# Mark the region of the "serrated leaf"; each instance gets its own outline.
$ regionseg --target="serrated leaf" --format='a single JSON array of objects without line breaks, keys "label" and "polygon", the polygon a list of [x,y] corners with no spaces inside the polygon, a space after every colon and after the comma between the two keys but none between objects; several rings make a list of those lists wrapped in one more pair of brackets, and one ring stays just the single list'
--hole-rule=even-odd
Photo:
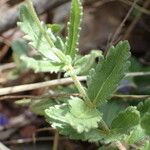
[{"label": "serrated leaf", "polygon": [[55,101],[47,98],[42,98],[44,99],[35,100],[37,101],[32,101],[32,104],[31,102],[30,107],[31,111],[38,115],[45,115],[45,110],[49,108],[51,106],[53,106],[57,103],[53,102]]},{"label": "serrated leaf", "polygon": [[141,127],[144,129],[146,134],[150,135],[150,112],[146,112],[148,113],[145,113],[141,120]]},{"label": "serrated leaf", "polygon": [[45,110],[45,115],[47,122],[49,122],[52,126],[53,128],[62,129],[67,125],[67,122],[65,116],[69,109],[67,105],[66,104],[62,104],[60,105],[56,105],[52,107],[50,107],[46,109]]},{"label": "serrated leaf", "polygon": [[77,51],[77,47],[79,38],[79,34],[81,21],[82,15],[83,14],[82,11],[82,6],[80,0],[72,0],[71,9],[70,20],[68,24],[69,28],[68,26],[68,36],[66,40],[66,54],[71,56],[73,58],[75,55]]},{"label": "serrated leaf", "polygon": [[102,121],[101,120],[101,115],[99,111],[93,108],[91,109],[88,107],[87,107],[86,103],[82,100],[78,98],[71,98],[73,99],[69,101],[70,110],[66,115],[65,117],[67,121],[71,126],[77,130],[77,132],[82,133],[84,131],[88,132],[89,130],[93,128],[97,128],[98,126],[98,122]]},{"label": "serrated leaf", "polygon": [[130,47],[128,42],[126,41],[122,42],[120,42],[114,47],[110,48],[107,54],[105,59],[96,66],[95,73],[91,75],[93,76],[88,77],[88,80],[90,80],[90,82],[88,82],[88,86],[87,93],[89,97],[90,100],[96,105],[102,104],[106,102],[111,96],[111,95],[116,89],[118,84],[125,75],[125,73],[127,70],[130,64],[128,60],[130,56]]},{"label": "serrated leaf", "polygon": [[[21,22],[18,22],[18,27],[19,25],[21,29],[26,35],[23,37],[27,40],[31,42],[28,44],[30,44],[36,49],[43,55],[51,60],[55,62],[60,62],[60,59],[56,56],[55,51],[57,51],[57,49],[54,44],[50,38],[48,34],[42,26],[41,24],[39,28],[39,26],[34,16],[32,16],[31,12],[30,14],[30,10],[27,6],[23,5],[20,10],[20,12]],[[42,27],[42,32],[41,30]],[[46,38],[47,37],[48,37],[48,39]],[[48,40],[49,39],[49,42]],[[46,35],[46,37],[45,36]]]},{"label": "serrated leaf", "polygon": [[94,109],[89,109],[91,108],[87,107],[85,102],[78,98],[75,97],[68,101],[69,105],[68,104],[63,106],[59,105],[57,105],[46,110],[45,111],[48,117],[47,116],[48,120],[52,123],[52,126],[55,126],[59,124],[61,126],[63,126],[63,124],[68,125],[75,129],[78,133],[87,132],[91,129],[99,127],[98,126],[98,121],[99,123],[101,119],[101,115],[99,111],[93,108]]},{"label": "serrated leaf", "polygon": [[137,111],[136,107],[133,107],[131,106],[129,107],[125,110],[119,113],[117,117],[113,119],[115,120],[112,121],[111,128],[112,130],[116,130],[118,133],[127,134],[132,129],[139,124],[140,119],[140,115],[139,111]]},{"label": "serrated leaf", "polygon": [[22,56],[21,58],[26,65],[26,67],[32,69],[36,72],[49,72],[54,73],[52,72],[58,73],[56,72],[62,71],[64,66],[63,65],[59,63],[55,63],[51,62],[48,60],[36,60],[36,59],[25,56]]},{"label": "serrated leaf", "polygon": [[74,63],[74,68],[76,76],[77,75],[87,75],[87,74],[91,68],[95,68],[96,64],[96,60],[95,59],[99,57],[99,59],[103,58],[102,52],[97,50],[93,50],[92,52],[91,50],[91,53],[82,57],[82,56],[76,59]]}]

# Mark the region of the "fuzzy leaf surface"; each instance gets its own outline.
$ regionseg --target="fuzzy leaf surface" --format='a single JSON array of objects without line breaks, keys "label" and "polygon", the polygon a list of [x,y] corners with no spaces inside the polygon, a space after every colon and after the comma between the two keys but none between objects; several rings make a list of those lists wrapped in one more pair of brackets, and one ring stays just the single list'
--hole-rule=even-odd
[{"label": "fuzzy leaf surface", "polygon": [[99,111],[95,109],[90,109],[90,108],[86,106],[85,102],[78,98],[74,97],[70,100],[67,102],[70,104],[67,104],[63,107],[62,107],[58,105],[55,106],[45,110],[46,114],[47,114],[49,122],[51,122],[54,127],[55,125],[56,129],[58,124],[59,127],[65,125],[70,126],[78,132],[78,133],[87,132],[91,129],[96,128],[98,127],[98,123],[99,123],[101,119],[101,115]]},{"label": "fuzzy leaf surface", "polygon": [[69,124],[75,129],[78,131],[76,132],[82,133],[84,131],[88,132],[89,130],[93,128],[97,128],[98,126],[98,121],[99,123],[101,119],[101,115],[100,112],[96,109],[91,109],[85,105],[87,104],[82,100],[78,98],[71,98],[73,99],[69,101],[70,110],[66,115],[66,119]]},{"label": "fuzzy leaf surface", "polygon": [[[23,5],[20,10],[20,16],[21,22],[18,22],[18,24],[23,32],[27,35],[24,36],[24,38],[30,42],[29,44],[33,46],[36,49],[44,56],[47,58],[51,59],[53,61],[58,62],[60,61],[58,57],[56,56],[54,52],[57,51],[56,46],[55,48],[54,44],[50,38],[50,37],[41,24],[41,28],[43,28],[44,34],[41,30],[38,25],[38,24],[35,19],[34,16],[31,15],[30,12],[29,8],[25,5]],[[49,37],[50,43],[48,41],[46,37],[45,39],[45,33]]]},{"label": "fuzzy leaf surface", "polygon": [[49,72],[54,73],[54,72],[56,73],[63,70],[62,67],[63,69],[63,65],[59,63],[55,63],[51,62],[48,60],[37,60],[33,58],[26,56],[22,56],[21,58],[26,65],[26,67],[32,69],[36,72]]},{"label": "fuzzy leaf surface", "polygon": [[55,105],[46,109],[45,110],[45,114],[46,114],[45,116],[48,123],[50,123],[53,128],[59,129],[63,129],[67,124],[67,122],[65,116],[68,111],[69,108],[68,107],[66,104],[62,104],[60,105]]},{"label": "fuzzy leaf surface", "polygon": [[124,42],[119,42],[115,47],[111,47],[108,52],[105,59],[97,65],[97,66],[94,72],[90,73],[90,75],[87,79],[91,81],[89,83],[88,81],[88,86],[87,93],[91,101],[96,105],[105,103],[111,96],[112,94],[116,89],[118,85],[118,84],[125,75],[125,71],[126,72],[128,68],[130,63],[128,60],[130,56],[130,47],[128,42],[126,41],[122,41]]},{"label": "fuzzy leaf surface", "polygon": [[118,132],[126,134],[132,129],[139,124],[140,120],[140,115],[139,111],[137,111],[136,107],[133,107],[131,106],[129,107],[125,110],[119,113],[117,117],[113,120],[111,125],[111,129]]},{"label": "fuzzy leaf surface", "polygon": [[83,14],[82,10],[82,6],[80,0],[72,0],[71,9],[70,20],[68,24],[68,35],[66,41],[66,54],[72,56],[70,57],[74,57],[77,51],[78,42],[79,38],[80,27],[82,15]]}]

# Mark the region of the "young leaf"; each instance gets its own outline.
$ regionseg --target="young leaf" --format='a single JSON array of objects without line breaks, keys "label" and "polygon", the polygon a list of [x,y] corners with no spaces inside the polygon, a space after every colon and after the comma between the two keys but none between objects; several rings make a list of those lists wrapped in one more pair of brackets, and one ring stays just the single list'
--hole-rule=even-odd
[{"label": "young leaf", "polygon": [[89,75],[88,80],[90,80],[90,82],[88,82],[88,86],[87,93],[89,97],[89,98],[95,105],[102,104],[108,100],[111,96],[111,95],[115,90],[116,89],[118,84],[123,77],[125,76],[125,72],[126,72],[130,64],[128,60],[130,56],[130,47],[128,42],[126,41],[122,42],[120,42],[114,47],[110,48],[106,57],[103,61],[98,64],[95,70],[95,73]]},{"label": "young leaf", "polygon": [[55,46],[51,39],[50,38],[48,34],[42,26],[39,21],[39,20],[34,19],[37,18],[31,14],[33,13],[30,13],[30,8],[24,5],[23,5],[20,10],[21,22],[18,22],[18,24],[23,32],[27,35],[24,36],[25,39],[29,40],[31,45],[36,49],[43,55],[51,60],[55,62],[60,62],[60,59],[56,56],[55,51],[58,50]]},{"label": "young leaf", "polygon": [[31,58],[27,56],[22,56],[21,59],[26,65],[26,67],[32,69],[36,72],[49,72],[53,73],[54,72],[56,73],[63,70],[63,66],[64,68],[63,64],[51,62],[48,60],[37,60],[33,58]]},{"label": "young leaf", "polygon": [[77,49],[78,42],[79,38],[79,34],[81,21],[82,15],[83,14],[82,11],[82,6],[80,0],[72,0],[71,9],[70,22],[69,20],[68,27],[69,25],[68,30],[68,36],[66,40],[66,54],[69,55],[73,58],[75,56]]},{"label": "young leaf", "polygon": [[128,107],[125,111],[120,112],[116,118],[114,118],[113,122],[112,120],[111,128],[112,130],[116,130],[119,133],[120,132],[124,134],[126,134],[134,128],[132,127],[134,127],[139,124],[140,119],[140,115],[139,111],[137,111],[136,107],[133,107],[132,106]]},{"label": "young leaf", "polygon": [[96,60],[95,59],[99,57],[99,58],[103,58],[102,52],[97,50],[98,51],[94,50],[92,51],[91,52],[91,53],[86,55],[82,57],[78,56],[79,58],[76,59],[74,64],[75,74],[78,75],[87,75],[87,74],[91,68],[95,68],[96,64]]}]

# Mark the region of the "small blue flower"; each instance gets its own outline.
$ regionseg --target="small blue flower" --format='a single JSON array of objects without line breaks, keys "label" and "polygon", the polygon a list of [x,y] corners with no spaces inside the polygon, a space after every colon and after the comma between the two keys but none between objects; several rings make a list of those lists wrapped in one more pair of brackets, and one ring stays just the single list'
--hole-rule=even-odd
[{"label": "small blue flower", "polygon": [[0,115],[0,126],[2,126],[7,125],[9,121],[7,117],[5,115],[1,114]]}]

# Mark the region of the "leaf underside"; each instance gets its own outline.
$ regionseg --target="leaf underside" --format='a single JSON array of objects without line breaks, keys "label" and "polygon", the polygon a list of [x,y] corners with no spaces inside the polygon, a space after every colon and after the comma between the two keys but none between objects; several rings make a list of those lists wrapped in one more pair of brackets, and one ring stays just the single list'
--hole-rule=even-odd
[{"label": "leaf underside", "polygon": [[[51,39],[51,44],[49,43],[45,37],[45,34],[49,34],[45,31],[45,33],[42,32],[34,18],[31,14],[29,9],[26,5],[22,5],[20,9],[20,16],[21,22],[18,22],[18,25],[25,34],[24,38],[29,41],[29,44],[35,48],[40,53],[47,58],[48,58],[53,61],[59,61],[59,58],[55,55],[53,51],[56,49]],[[41,27],[45,30],[42,26],[42,24]]]},{"label": "leaf underside", "polygon": [[48,60],[37,60],[33,58],[25,56],[22,56],[21,58],[26,65],[27,68],[33,69],[36,73],[39,72],[45,72],[56,73],[63,70],[62,67],[63,69],[63,65],[59,64],[60,63],[55,63],[51,62]]}]

